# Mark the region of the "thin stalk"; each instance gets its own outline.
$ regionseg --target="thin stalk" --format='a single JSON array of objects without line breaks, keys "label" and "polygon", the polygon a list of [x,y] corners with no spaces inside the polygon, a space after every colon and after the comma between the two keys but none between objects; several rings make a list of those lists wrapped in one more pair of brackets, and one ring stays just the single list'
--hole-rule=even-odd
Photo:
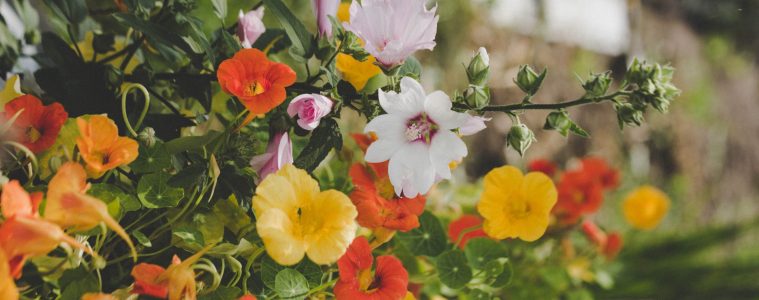
[{"label": "thin stalk", "polygon": [[603,96],[589,98],[584,96],[575,100],[556,103],[546,104],[523,102],[518,104],[504,105],[493,105],[482,108],[481,111],[488,111],[509,112],[519,110],[553,110],[594,103],[599,103],[608,100],[612,100],[618,96],[623,95],[629,95],[629,92],[620,91],[618,92]]}]

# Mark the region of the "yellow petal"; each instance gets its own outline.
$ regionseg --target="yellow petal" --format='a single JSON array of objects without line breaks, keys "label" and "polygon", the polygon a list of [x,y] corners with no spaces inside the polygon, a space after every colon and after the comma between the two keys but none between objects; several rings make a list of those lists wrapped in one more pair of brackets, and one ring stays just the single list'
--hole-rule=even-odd
[{"label": "yellow petal", "polygon": [[523,186],[523,191],[527,193],[528,201],[530,207],[533,212],[542,214],[547,216],[553,208],[557,201],[558,194],[553,182],[546,174],[539,172],[531,172],[524,177]]},{"label": "yellow petal", "polygon": [[252,200],[252,205],[255,215],[259,217],[265,212],[274,209],[282,210],[289,218],[294,219],[297,217],[297,213],[300,206],[293,187],[286,177],[280,175],[276,173],[268,176],[257,186],[255,195]]},{"label": "yellow petal", "polygon": [[0,92],[0,112],[3,112],[5,104],[18,97],[22,95],[20,88],[20,80],[19,75],[10,76],[6,82],[5,86]]},{"label": "yellow petal", "polygon": [[10,273],[10,267],[8,263],[8,259],[6,255],[2,249],[0,249],[0,299],[19,299],[19,293],[14,281]]},{"label": "yellow petal", "polygon": [[357,215],[357,210],[348,197],[344,194],[335,190],[329,190],[320,193],[311,204],[303,208],[301,219],[303,231],[308,245],[307,252],[308,257],[315,263],[324,265],[333,263],[342,256],[355,237],[357,226],[354,220]]},{"label": "yellow petal", "polygon": [[296,168],[293,164],[287,164],[280,169],[277,174],[286,178],[291,184],[294,190],[299,206],[303,206],[306,203],[311,202],[314,197],[318,194],[320,190],[318,182],[314,179],[304,170]]},{"label": "yellow petal", "polygon": [[638,188],[630,193],[623,202],[623,207],[625,218],[629,224],[638,229],[645,230],[649,230],[655,228],[661,221],[667,213],[670,203],[668,196],[660,190],[654,187],[646,185]]},{"label": "yellow petal", "polygon": [[349,82],[357,91],[363,90],[367,82],[373,77],[381,73],[381,69],[373,63],[377,62],[374,57],[370,56],[364,61],[359,61],[347,54],[339,53],[336,58],[336,67],[341,73],[344,80]]},{"label": "yellow petal", "polygon": [[268,255],[278,263],[286,266],[293,265],[299,262],[305,254],[306,247],[301,235],[299,224],[294,224],[292,220],[282,211],[278,209],[268,209],[258,216],[256,227],[259,235],[263,241]]}]

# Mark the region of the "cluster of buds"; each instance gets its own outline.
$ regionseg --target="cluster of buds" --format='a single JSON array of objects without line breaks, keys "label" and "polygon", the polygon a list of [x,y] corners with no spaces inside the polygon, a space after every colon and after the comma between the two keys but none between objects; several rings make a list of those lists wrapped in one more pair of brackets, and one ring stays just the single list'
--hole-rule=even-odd
[{"label": "cluster of buds", "polygon": [[490,101],[490,92],[487,83],[489,76],[489,57],[485,48],[481,47],[475,54],[466,69],[467,76],[469,81],[469,85],[463,94],[463,98],[468,106],[477,109],[482,108],[488,105]]},{"label": "cluster of buds", "polygon": [[643,114],[649,105],[661,112],[667,112],[669,106],[672,100],[680,94],[680,90],[675,87],[671,82],[674,69],[669,66],[662,66],[658,64],[650,64],[636,60],[632,62],[625,76],[625,89],[629,91],[628,101],[623,103],[617,103],[615,106],[621,128],[624,124],[631,125],[640,125],[643,119]]}]

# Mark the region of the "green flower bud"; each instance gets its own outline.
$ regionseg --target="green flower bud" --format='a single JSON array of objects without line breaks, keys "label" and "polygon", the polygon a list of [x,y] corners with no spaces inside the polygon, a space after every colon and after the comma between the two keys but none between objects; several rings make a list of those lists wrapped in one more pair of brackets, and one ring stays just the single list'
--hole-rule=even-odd
[{"label": "green flower bud", "polygon": [[487,82],[489,75],[489,57],[487,52],[484,47],[480,47],[470,62],[466,70],[470,85],[484,86]]},{"label": "green flower bud", "polygon": [[475,85],[470,85],[464,92],[463,96],[467,105],[473,108],[482,108],[488,105],[490,100],[490,95],[489,88]]},{"label": "green flower bud", "polygon": [[514,124],[511,128],[506,138],[507,140],[507,144],[516,150],[520,155],[524,155],[525,152],[530,146],[535,139],[533,132],[524,124]]},{"label": "green flower bud", "polygon": [[517,75],[517,78],[515,82],[520,89],[527,94],[531,96],[535,94],[539,89],[546,74],[546,68],[539,75],[528,65],[522,65]]},{"label": "green flower bud", "polygon": [[153,128],[149,127],[145,127],[138,135],[138,139],[144,144],[150,148],[154,146],[156,142],[155,131]]},{"label": "green flower bud", "polygon": [[624,103],[622,104],[618,104],[614,106],[615,110],[616,110],[620,128],[623,128],[625,124],[639,126],[643,121],[643,111],[639,109],[635,108],[635,106],[629,103]]},{"label": "green flower bud", "polygon": [[582,85],[585,91],[587,96],[592,97],[597,97],[604,96],[607,92],[612,81],[609,71],[603,73],[597,74],[592,74],[590,78]]},{"label": "green flower bud", "polygon": [[561,135],[566,136],[572,128],[573,124],[566,111],[553,111],[546,117],[546,121],[543,128],[546,130],[554,130],[558,131]]}]

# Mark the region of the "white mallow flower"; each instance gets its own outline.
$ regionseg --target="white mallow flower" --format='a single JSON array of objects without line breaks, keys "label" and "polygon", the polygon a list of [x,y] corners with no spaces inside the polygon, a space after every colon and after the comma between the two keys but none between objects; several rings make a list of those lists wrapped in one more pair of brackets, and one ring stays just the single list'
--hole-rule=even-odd
[{"label": "white mallow flower", "polygon": [[452,104],[448,95],[441,91],[436,91],[427,95],[421,85],[412,78],[404,77],[401,81],[401,93],[379,91],[380,106],[388,113],[375,118],[365,126],[365,133],[373,132],[378,139],[367,148],[365,160],[371,163],[377,163],[389,160],[388,173],[396,194],[411,197],[427,193],[437,179],[451,179],[450,163],[460,161],[467,153],[466,145],[453,130],[462,126],[468,118],[468,114],[451,111]]}]

